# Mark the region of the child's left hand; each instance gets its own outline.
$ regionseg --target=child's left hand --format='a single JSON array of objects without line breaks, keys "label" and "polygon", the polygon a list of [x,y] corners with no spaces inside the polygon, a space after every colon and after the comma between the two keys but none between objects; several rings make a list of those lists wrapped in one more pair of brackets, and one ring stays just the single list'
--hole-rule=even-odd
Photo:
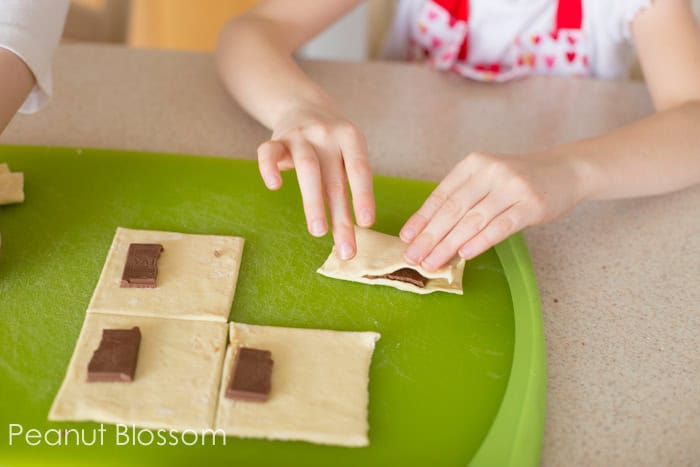
[{"label": "child's left hand", "polygon": [[457,253],[465,259],[471,259],[524,227],[553,220],[574,207],[583,197],[581,168],[574,159],[552,155],[538,156],[508,156],[479,153],[472,153],[465,157],[444,179],[415,214],[407,221],[400,233],[401,239],[410,244],[405,253],[405,259],[412,264],[420,264],[429,271],[437,270]]}]

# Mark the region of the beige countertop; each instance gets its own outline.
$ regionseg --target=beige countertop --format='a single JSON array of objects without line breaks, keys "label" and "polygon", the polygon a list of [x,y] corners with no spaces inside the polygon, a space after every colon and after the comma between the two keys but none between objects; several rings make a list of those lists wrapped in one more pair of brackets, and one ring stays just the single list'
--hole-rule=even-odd
[{"label": "beige countertop", "polygon": [[[700,465],[700,187],[667,196],[619,202],[585,203],[560,221],[526,231],[541,294],[548,359],[548,395],[543,457],[544,465]],[[375,63],[352,64],[305,63],[307,71],[330,91],[353,121],[365,131],[375,173],[438,180],[468,151],[526,152],[566,140],[593,135],[650,113],[653,108],[642,84],[536,78],[500,86],[474,83],[412,65]],[[231,102],[217,78],[210,55],[81,45],[61,46],[55,59],[55,99],[38,115],[17,117],[0,139],[3,144],[21,144],[113,148],[254,158],[256,146],[269,135]]]}]

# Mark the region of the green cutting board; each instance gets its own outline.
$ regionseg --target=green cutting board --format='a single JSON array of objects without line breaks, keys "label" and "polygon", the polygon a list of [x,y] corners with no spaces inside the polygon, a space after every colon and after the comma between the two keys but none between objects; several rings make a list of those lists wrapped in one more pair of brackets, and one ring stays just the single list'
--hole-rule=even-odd
[{"label": "green cutting board", "polygon": [[[0,431],[0,465],[267,465],[341,466],[406,465],[533,465],[539,462],[545,399],[545,360],[539,300],[529,257],[522,236],[515,236],[466,264],[463,296],[439,293],[424,296],[326,278],[315,272],[331,250],[332,238],[315,239],[306,233],[298,186],[292,173],[286,174],[282,190],[269,193],[260,181],[255,162],[224,159],[67,148],[0,147],[0,161],[25,174],[26,202],[0,208]],[[62,380],[84,318],[85,311],[117,227],[242,236],[247,240],[230,319],[246,323],[382,333],[370,367],[369,448],[342,448],[305,443],[226,438],[226,445],[184,446],[115,446],[113,425],[108,426],[104,446],[29,446],[20,438],[9,445],[9,424],[21,424],[24,430],[75,427],[93,429],[98,424],[47,422],[48,410]],[[377,230],[394,235],[430,192],[434,184],[376,176]]]}]

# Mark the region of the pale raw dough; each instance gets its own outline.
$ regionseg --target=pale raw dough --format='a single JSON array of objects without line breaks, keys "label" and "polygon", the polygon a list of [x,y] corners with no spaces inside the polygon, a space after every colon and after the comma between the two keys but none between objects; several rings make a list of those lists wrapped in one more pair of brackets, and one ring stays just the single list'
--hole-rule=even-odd
[{"label": "pale raw dough", "polygon": [[[301,440],[316,443],[356,447],[368,445],[368,398],[369,370],[374,346],[380,335],[373,332],[348,332],[263,326],[230,323],[230,342],[224,365],[215,428],[224,430],[228,435],[286,440]],[[235,350],[240,346],[252,347],[271,351],[273,362],[270,399],[265,403],[232,400],[224,397],[225,388],[229,381]]]},{"label": "pale raw dough", "polygon": [[[245,239],[239,237],[185,234],[179,233],[125,229],[120,227],[116,233],[98,283],[88,308],[88,312],[114,313],[146,316],[227,321],[234,296]],[[165,247],[158,260],[157,288],[121,288],[120,283],[130,243],[160,243]]]},{"label": "pale raw dough", "polygon": [[[90,313],[86,317],[64,380],[49,413],[49,420],[69,420],[132,424],[142,427],[172,429],[210,429],[214,420],[227,331],[227,323]],[[129,329],[135,326],[140,327],[141,339],[134,382],[87,382],[87,366],[102,337],[102,329]]]},{"label": "pale raw dough", "polygon": [[25,198],[23,187],[24,185],[24,177],[23,173],[15,172],[16,173],[4,172],[6,173],[0,172],[0,205],[19,203],[23,202]]},{"label": "pale raw dough", "polygon": [[[463,295],[462,282],[465,261],[457,255],[447,264],[435,272],[428,272],[419,265],[411,265],[405,262],[403,255],[407,245],[398,237],[355,226],[355,231],[357,250],[355,257],[348,261],[340,260],[337,255],[334,247],[324,264],[316,272],[329,277],[374,285],[387,285],[401,290],[424,294],[441,291]],[[419,287],[410,283],[382,278],[372,279],[363,276],[368,275],[384,275],[402,268],[410,268],[417,271],[425,277],[429,279],[424,288]]]}]

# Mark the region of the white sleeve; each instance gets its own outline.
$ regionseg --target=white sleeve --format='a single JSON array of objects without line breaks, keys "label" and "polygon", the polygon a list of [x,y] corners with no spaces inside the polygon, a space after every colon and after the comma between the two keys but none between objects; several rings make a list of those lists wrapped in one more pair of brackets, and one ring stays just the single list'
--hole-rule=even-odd
[{"label": "white sleeve", "polygon": [[633,21],[641,11],[651,6],[653,0],[584,0],[584,29],[590,37],[590,53],[591,65],[594,76],[609,79],[617,79],[627,77],[634,58],[634,54],[631,27]]},{"label": "white sleeve", "polygon": [[618,2],[619,16],[618,14],[620,32],[621,36],[628,42],[633,43],[632,38],[631,27],[632,23],[640,12],[652,6],[652,0],[628,0],[626,1]]},{"label": "white sleeve", "polygon": [[36,80],[36,85],[21,107],[19,112],[28,113],[36,112],[50,98],[52,91],[52,59],[61,36],[70,0],[0,0],[0,47],[7,49],[22,59],[32,72]]}]

